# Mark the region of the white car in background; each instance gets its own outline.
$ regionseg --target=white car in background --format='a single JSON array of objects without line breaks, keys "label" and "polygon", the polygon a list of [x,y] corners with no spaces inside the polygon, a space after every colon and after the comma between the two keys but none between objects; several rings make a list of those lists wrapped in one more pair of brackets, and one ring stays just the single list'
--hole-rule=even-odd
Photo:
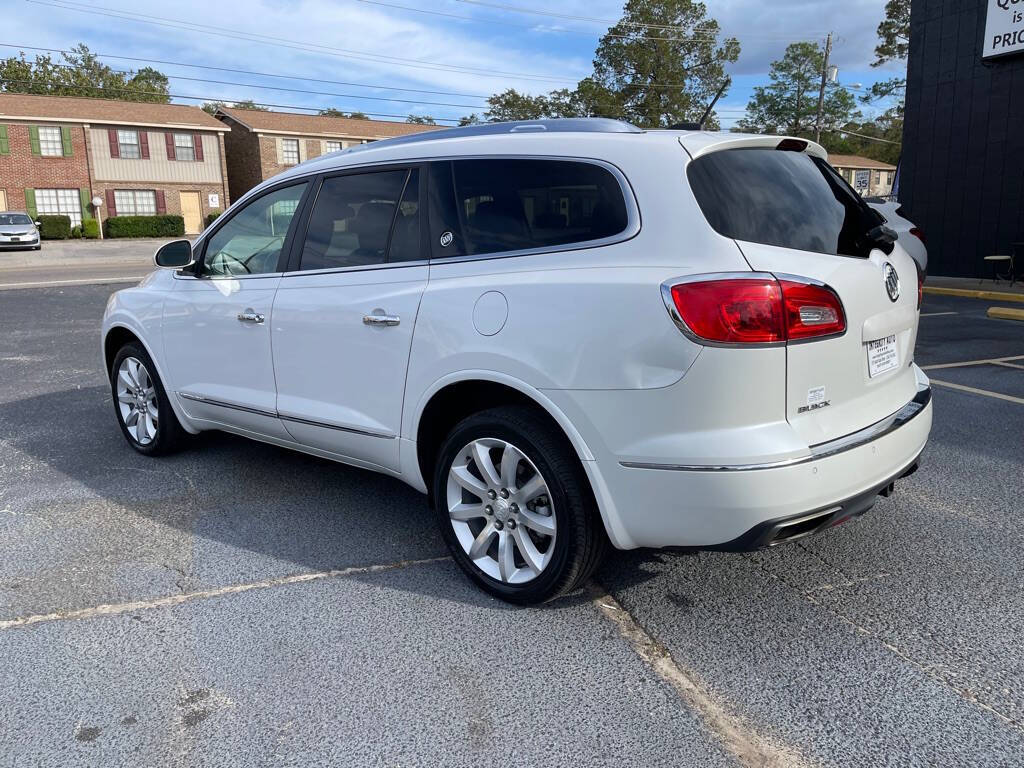
[{"label": "white car in background", "polygon": [[918,265],[921,271],[927,273],[927,254],[926,239],[923,231],[912,222],[902,216],[903,211],[899,203],[895,201],[874,200],[869,198],[865,201],[883,216],[888,226],[896,232],[899,243]]},{"label": "white car in background", "polygon": [[26,212],[0,212],[0,249],[24,249],[41,250],[41,245],[38,224]]},{"label": "white car in background", "polygon": [[155,255],[161,270],[110,298],[102,323],[102,362],[110,378],[116,418],[131,448],[148,455],[167,454],[189,433],[219,429],[394,476],[427,494],[454,558],[473,580],[493,595],[518,603],[546,600],[572,589],[592,574],[606,546],[750,550],[792,541],[857,517],[916,467],[932,422],[929,381],[913,361],[919,313],[919,272],[892,233],[828,164],[822,147],[800,139],[681,131],[647,131],[606,119],[473,126],[377,142],[306,162],[250,190],[195,241],[166,244]]}]

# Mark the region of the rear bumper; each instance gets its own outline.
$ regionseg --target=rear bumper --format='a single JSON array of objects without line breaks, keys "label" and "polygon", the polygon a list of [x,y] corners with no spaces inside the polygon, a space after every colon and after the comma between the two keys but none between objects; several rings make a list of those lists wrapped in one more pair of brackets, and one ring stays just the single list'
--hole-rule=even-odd
[{"label": "rear bumper", "polygon": [[735,550],[757,549],[809,535],[863,514],[873,505],[879,493],[888,493],[895,481],[915,469],[930,433],[933,409],[928,381],[921,373],[917,395],[896,413],[854,434],[806,449],[803,455],[751,465],[696,466],[639,464],[598,455],[589,471],[612,542],[623,549],[640,547]]}]

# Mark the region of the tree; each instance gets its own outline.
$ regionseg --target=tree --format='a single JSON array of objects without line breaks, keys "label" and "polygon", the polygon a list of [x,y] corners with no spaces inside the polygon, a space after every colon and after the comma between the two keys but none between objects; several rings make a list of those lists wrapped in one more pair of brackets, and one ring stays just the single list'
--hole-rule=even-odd
[{"label": "tree", "polygon": [[586,114],[585,109],[579,102],[576,92],[565,89],[556,90],[546,95],[532,96],[518,92],[514,89],[508,89],[502,93],[493,95],[487,99],[488,108],[483,117],[489,122],[523,120],[533,120],[550,118],[582,116]]},{"label": "tree", "polygon": [[116,71],[104,64],[82,43],[61,54],[62,63],[55,62],[50,55],[37,55],[31,63],[23,53],[0,61],[0,92],[102,98],[140,102],[166,103],[170,101],[168,78],[156,69],[145,67],[137,71]]},{"label": "tree", "polygon": [[267,107],[257,104],[249,99],[234,102],[214,101],[204,103],[201,108],[205,111],[212,115],[221,107],[225,107],[239,109],[261,111],[270,111]]},{"label": "tree", "polygon": [[717,44],[720,28],[716,20],[707,17],[706,5],[692,0],[627,0],[622,19],[602,37],[595,54],[593,74],[577,87],[578,98],[592,115],[621,118],[647,128],[667,127],[675,123],[698,121],[725,80],[724,65],[738,60],[740,45],[734,37]]},{"label": "tree", "polygon": [[822,144],[829,153],[834,153],[858,155],[896,165],[901,153],[902,126],[903,122],[902,117],[894,107],[875,119],[862,122],[852,121],[822,135]]},{"label": "tree", "polygon": [[319,116],[340,117],[354,119],[368,120],[369,118],[365,113],[357,111],[348,113],[334,108],[326,108],[319,111]]},{"label": "tree", "polygon": [[[812,42],[797,42],[788,46],[782,59],[772,63],[770,69],[770,85],[756,87],[747,108],[747,116],[736,125],[739,131],[776,134],[781,133],[797,136],[811,137],[816,120],[821,74],[824,62],[824,54],[817,44]],[[827,85],[823,114],[823,127],[832,127],[845,124],[858,115],[855,111],[855,99],[849,91],[834,83]]]},{"label": "tree", "polygon": [[[886,5],[886,18],[879,24],[877,31],[879,42],[875,49],[876,59],[871,67],[879,67],[891,62],[905,61],[909,50],[910,24],[910,0],[889,0]],[[906,83],[905,77],[897,77],[874,83],[861,100],[866,104],[889,98],[899,99],[898,111],[902,114]]]},{"label": "tree", "polygon": [[424,125],[437,125],[436,120],[432,117],[428,115],[426,116],[422,116],[410,114],[406,119],[406,123]]}]

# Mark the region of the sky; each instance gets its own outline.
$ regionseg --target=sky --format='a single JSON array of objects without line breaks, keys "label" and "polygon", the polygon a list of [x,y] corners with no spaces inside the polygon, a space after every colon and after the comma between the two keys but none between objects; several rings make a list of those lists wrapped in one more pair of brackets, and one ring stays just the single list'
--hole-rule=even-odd
[{"label": "sky", "polygon": [[[329,107],[361,111],[379,119],[403,119],[410,114],[452,119],[486,110],[485,97],[511,87],[534,95],[569,86],[591,73],[593,53],[602,34],[621,16],[622,0],[314,0],[177,0],[173,3],[150,0],[3,0],[5,21],[0,32],[0,56],[41,53],[33,48],[66,49],[82,41],[115,70],[152,66],[169,76],[175,103],[199,104],[203,101],[252,99],[286,112]],[[734,83],[715,111],[725,129],[741,118],[755,86],[767,83],[770,62],[781,57],[788,42],[823,39],[832,30],[835,39],[832,62],[839,67],[839,83],[863,89],[898,72],[899,67],[871,69],[877,26],[884,16],[884,0],[708,0],[708,15],[718,20],[725,35],[738,37],[742,48],[739,60],[726,68]],[[880,110],[861,107],[867,117]]]}]

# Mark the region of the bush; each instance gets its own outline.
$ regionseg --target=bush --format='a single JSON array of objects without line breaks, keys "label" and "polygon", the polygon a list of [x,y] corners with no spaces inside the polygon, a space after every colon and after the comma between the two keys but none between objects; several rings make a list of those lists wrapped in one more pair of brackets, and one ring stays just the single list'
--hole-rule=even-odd
[{"label": "bush", "polygon": [[87,219],[83,222],[82,231],[82,237],[89,239],[95,239],[99,237],[99,225],[96,219]]},{"label": "bush", "polygon": [[184,237],[184,218],[180,215],[155,215],[153,216],[117,216],[106,219],[104,223],[105,236],[111,238]]},{"label": "bush", "polygon": [[71,235],[71,221],[69,216],[65,215],[41,215],[36,218],[40,222],[39,231],[42,239],[53,240],[61,240],[68,239]]},{"label": "bush", "polygon": [[215,221],[223,212],[219,210],[212,210],[205,218],[204,222],[204,226],[207,227]]},{"label": "bush", "polygon": [[71,228],[70,237],[73,239],[78,239],[82,237],[82,226],[75,226]]}]

